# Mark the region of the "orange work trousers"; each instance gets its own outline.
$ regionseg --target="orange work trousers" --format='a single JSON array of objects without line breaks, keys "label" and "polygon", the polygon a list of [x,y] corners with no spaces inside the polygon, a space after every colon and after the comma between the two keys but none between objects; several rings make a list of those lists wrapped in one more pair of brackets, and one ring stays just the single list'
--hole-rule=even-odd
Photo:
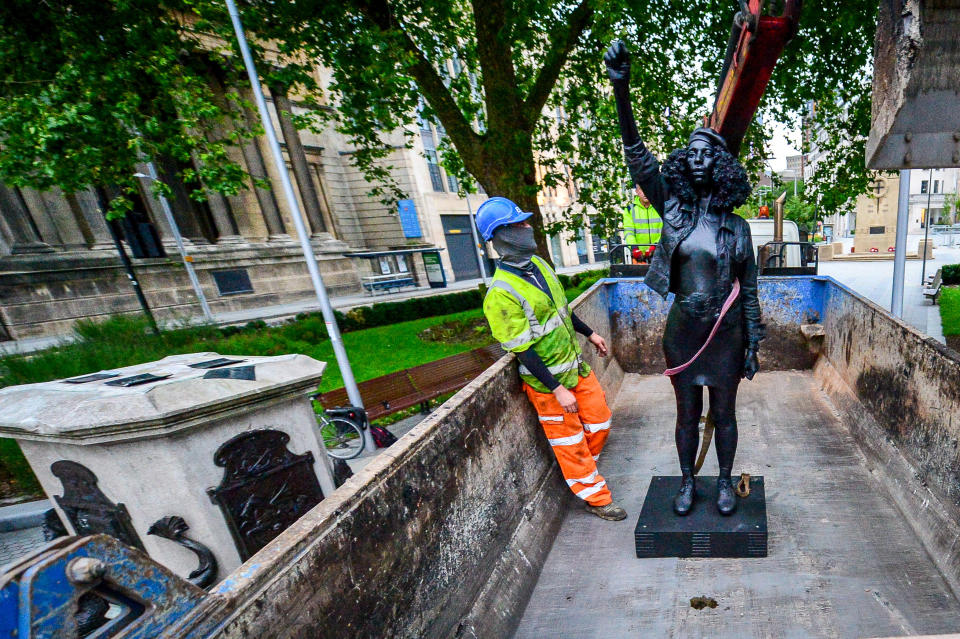
[{"label": "orange work trousers", "polygon": [[580,378],[576,387],[570,390],[577,397],[578,413],[565,413],[553,393],[540,393],[527,384],[523,384],[525,392],[538,413],[539,419],[568,485],[575,494],[592,506],[601,506],[611,503],[612,497],[604,479],[598,472],[596,462],[608,436],[611,420],[611,412],[606,402],[605,395],[595,375],[592,371],[587,377]]}]

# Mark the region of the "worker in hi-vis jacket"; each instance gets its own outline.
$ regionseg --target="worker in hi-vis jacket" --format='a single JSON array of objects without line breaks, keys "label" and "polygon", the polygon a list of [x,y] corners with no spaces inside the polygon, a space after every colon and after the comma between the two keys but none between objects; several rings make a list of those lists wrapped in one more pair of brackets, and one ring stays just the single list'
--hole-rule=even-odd
[{"label": "worker in hi-vis jacket", "polygon": [[602,357],[608,353],[606,343],[569,309],[564,290],[552,268],[535,254],[536,244],[532,228],[526,221],[531,215],[506,198],[492,197],[477,209],[476,224],[484,240],[491,241],[500,258],[482,307],[493,335],[507,351],[515,353],[520,362],[519,370],[524,390],[534,407],[570,490],[585,501],[588,512],[608,520],[624,520],[628,514],[613,501],[605,480],[598,472],[596,462],[609,434],[611,412],[595,374],[583,359],[576,332],[586,336]]}]

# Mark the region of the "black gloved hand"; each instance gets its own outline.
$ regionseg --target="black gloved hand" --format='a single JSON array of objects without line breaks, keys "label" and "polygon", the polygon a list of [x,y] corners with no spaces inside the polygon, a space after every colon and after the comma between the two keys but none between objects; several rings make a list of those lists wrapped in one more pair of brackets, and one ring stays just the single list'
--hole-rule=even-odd
[{"label": "black gloved hand", "polygon": [[630,55],[624,43],[620,40],[615,40],[604,56],[604,60],[609,78],[614,82],[628,82],[630,77]]},{"label": "black gloved hand", "polygon": [[755,375],[760,369],[760,365],[757,350],[753,348],[747,348],[745,352],[744,375],[748,380],[752,380]]}]

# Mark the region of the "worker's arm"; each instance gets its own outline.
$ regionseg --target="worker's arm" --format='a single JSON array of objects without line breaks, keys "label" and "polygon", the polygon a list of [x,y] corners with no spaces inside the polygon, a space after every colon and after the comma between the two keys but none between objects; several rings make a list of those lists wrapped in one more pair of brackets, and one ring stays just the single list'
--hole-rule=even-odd
[{"label": "worker's arm", "polygon": [[584,323],[574,312],[571,312],[571,319],[573,326],[577,333],[589,338],[594,332],[591,328]]},{"label": "worker's arm", "polygon": [[608,352],[607,346],[604,339],[596,333],[579,318],[575,313],[571,312],[571,320],[577,333],[585,336],[594,346],[601,357],[605,357]]},{"label": "worker's arm", "polygon": [[666,185],[660,174],[660,166],[658,161],[642,142],[637,129],[629,94],[630,56],[623,42],[618,40],[608,50],[604,58],[610,80],[611,79],[627,164],[633,184],[640,186],[655,209],[662,215],[664,203],[666,199]]},{"label": "worker's arm", "polygon": [[560,384],[550,372],[540,357],[533,348],[529,348],[522,352],[516,353],[518,360],[543,384],[553,393]]}]

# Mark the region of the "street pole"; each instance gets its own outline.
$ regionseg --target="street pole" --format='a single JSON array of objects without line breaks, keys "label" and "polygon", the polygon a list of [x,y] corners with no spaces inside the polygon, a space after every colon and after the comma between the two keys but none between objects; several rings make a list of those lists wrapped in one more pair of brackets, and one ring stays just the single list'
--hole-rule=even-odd
[{"label": "street pole", "polygon": [[906,245],[909,215],[910,170],[901,170],[900,175],[895,246],[895,255],[891,304],[891,313],[898,318],[903,318],[903,301]]},{"label": "street pole", "polygon": [[[158,192],[156,196],[173,235],[178,249],[182,257],[185,268],[200,304],[206,321],[210,323],[214,323],[214,318],[193,267],[193,258],[187,253],[177,224],[168,201],[164,195]],[[137,173],[134,177],[142,177],[155,181],[159,180],[153,160],[145,162],[148,172],[144,174]]]},{"label": "street pole", "polygon": [[142,310],[146,316],[152,331],[156,335],[160,334],[158,326],[145,297],[135,272],[131,261],[125,250],[116,230],[114,222],[107,220],[107,226],[119,255],[127,275],[133,287]]},{"label": "street pole", "polygon": [[928,199],[926,208],[924,214],[924,229],[925,229],[923,246],[921,284],[925,282],[926,251],[928,236],[929,238],[930,214],[931,196],[933,189],[933,182],[932,167],[929,171],[928,184]]},{"label": "street pole", "polygon": [[[362,408],[363,404],[325,287],[321,278],[316,260],[301,213],[269,114],[259,78],[245,36],[242,24],[234,0],[225,0],[248,75],[266,137],[282,184],[282,188],[293,218],[309,273],[319,302],[325,323],[350,402],[354,405]],[[373,451],[376,447],[369,428],[364,430],[364,442],[366,450]]]},{"label": "street pole", "polygon": [[470,219],[470,225],[473,241],[480,270],[481,277],[485,285],[489,284],[485,265],[482,253],[481,246],[477,232],[476,224],[474,220],[469,198],[469,192],[465,192],[465,199]]}]

